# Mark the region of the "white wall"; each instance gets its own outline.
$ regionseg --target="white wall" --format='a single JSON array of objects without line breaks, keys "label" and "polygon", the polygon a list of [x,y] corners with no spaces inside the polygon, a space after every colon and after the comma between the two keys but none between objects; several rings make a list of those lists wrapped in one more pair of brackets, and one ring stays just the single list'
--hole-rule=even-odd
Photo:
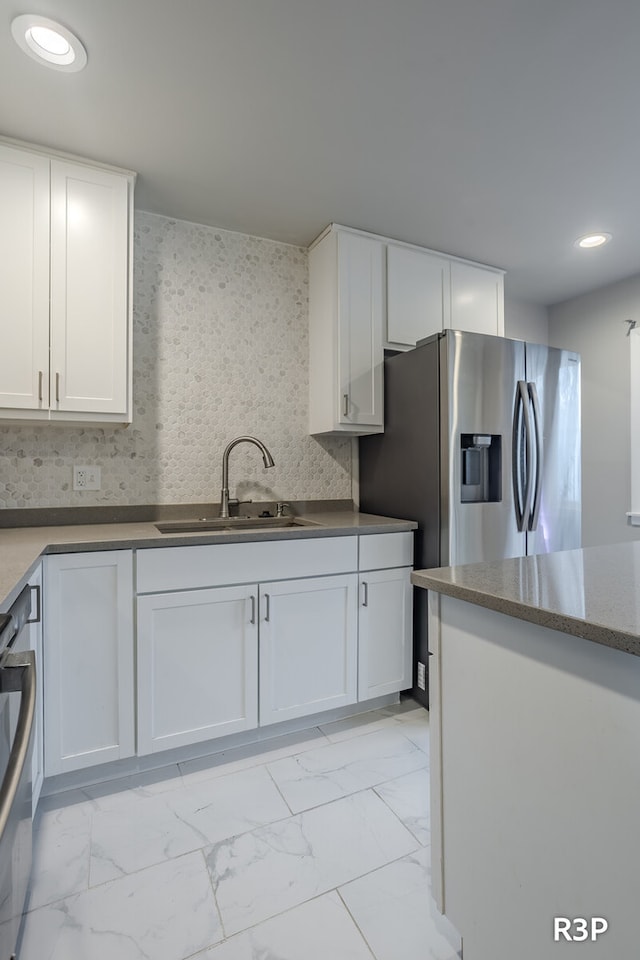
[{"label": "white wall", "polygon": [[584,546],[640,539],[640,529],[631,527],[625,515],[631,506],[630,493],[630,384],[629,339],[626,335],[626,318],[640,320],[640,274],[550,308],[549,313],[550,344],[579,352],[582,357],[583,540]]},{"label": "white wall", "polygon": [[[308,435],[308,262],[306,249],[145,213],[136,213],[134,251],[134,420],[128,429],[50,424],[39,426],[0,424],[0,508],[88,506],[107,504],[201,503],[219,500],[222,451],[229,440],[241,434],[254,434],[270,447],[276,468],[265,471],[258,451],[244,444],[231,453],[231,493],[260,500],[329,499],[351,497],[351,441],[345,438],[314,439]],[[100,464],[103,490],[96,493],[71,490],[73,463]]]},{"label": "white wall", "polygon": [[547,344],[549,335],[549,320],[547,307],[527,302],[514,300],[505,295],[505,336],[509,338],[525,340],[536,343]]}]

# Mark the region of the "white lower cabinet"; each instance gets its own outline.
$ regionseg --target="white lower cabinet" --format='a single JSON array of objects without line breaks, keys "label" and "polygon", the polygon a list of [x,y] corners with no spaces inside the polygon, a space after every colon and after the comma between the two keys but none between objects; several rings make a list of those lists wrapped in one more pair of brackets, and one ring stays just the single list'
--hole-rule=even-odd
[{"label": "white lower cabinet", "polygon": [[138,597],[137,606],[137,632],[138,754],[148,754],[254,728],[258,725],[258,666],[257,585],[176,592]]},{"label": "white lower cabinet", "polygon": [[357,609],[356,604],[357,574],[274,582],[260,586],[260,726],[354,703],[357,699]]},{"label": "white lower cabinet", "polygon": [[[133,552],[120,550],[46,556],[44,568],[44,775],[51,776],[132,756],[152,754],[346,706],[411,687],[411,587],[409,581],[413,534],[403,533],[146,549],[137,552],[136,636],[134,641]],[[34,780],[42,779],[34,764]]]},{"label": "white lower cabinet", "polygon": [[410,688],[412,684],[412,587],[410,582],[411,566],[397,569],[371,571],[361,575],[360,584],[358,675],[358,701],[365,700]]},{"label": "white lower cabinet", "polygon": [[44,658],[45,688],[44,693],[45,775],[50,776],[131,756],[135,753],[134,714],[134,653],[132,551],[101,551],[78,554],[65,554],[45,557],[44,616],[45,621]]}]

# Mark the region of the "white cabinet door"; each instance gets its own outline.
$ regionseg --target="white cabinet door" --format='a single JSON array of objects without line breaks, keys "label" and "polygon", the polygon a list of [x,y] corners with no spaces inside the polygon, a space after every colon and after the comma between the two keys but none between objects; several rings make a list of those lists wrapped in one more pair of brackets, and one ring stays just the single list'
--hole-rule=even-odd
[{"label": "white cabinet door", "polygon": [[257,727],[258,721],[257,586],[227,587],[145,596],[138,599],[137,675],[138,679],[138,754],[145,754],[202,741]]},{"label": "white cabinet door", "polygon": [[453,329],[500,336],[504,336],[504,278],[502,273],[479,266],[452,261],[451,266],[451,310],[449,326]]},{"label": "white cabinet door", "polygon": [[32,607],[29,624],[28,648],[35,652],[36,664],[36,708],[34,720],[32,743],[32,814],[35,815],[44,777],[44,738],[43,693],[43,644],[42,589],[43,581],[41,563],[37,569],[29,578],[29,584],[32,588]]},{"label": "white cabinet door", "polygon": [[425,251],[397,245],[387,244],[387,318],[385,347],[392,349],[414,347],[418,340],[440,332],[449,325],[450,301],[449,295],[450,265],[448,260]]},{"label": "white cabinet door", "polygon": [[333,226],[309,251],[309,430],[311,434],[343,434],[353,436],[381,432],[383,427],[383,380],[384,243],[380,240]]},{"label": "white cabinet door", "polygon": [[339,370],[338,417],[340,423],[346,425],[383,426],[383,398],[382,385],[383,363],[382,333],[383,329],[383,288],[384,246],[380,241],[348,233],[338,233],[338,261],[339,281],[338,296],[339,330],[338,365]]},{"label": "white cabinet door", "polygon": [[105,551],[89,553],[47,556],[45,569],[44,600],[45,775],[49,776],[134,755],[134,681],[132,552],[128,551]]},{"label": "white cabinet door", "polygon": [[0,144],[0,289],[2,293],[0,304],[0,408],[37,410],[43,406],[48,408],[49,342],[49,161],[43,157]]},{"label": "white cabinet door", "polygon": [[260,586],[260,726],[357,702],[357,574],[276,582]]},{"label": "white cabinet door", "polygon": [[130,423],[131,419],[131,318],[132,198],[134,177],[131,173],[66,160],[39,149],[0,143],[0,290],[0,417],[15,420],[48,420]]},{"label": "white cabinet door", "polygon": [[359,669],[358,690],[358,700],[361,701],[410,688],[412,684],[412,587],[410,581],[411,567],[373,571],[360,575],[359,642],[358,665]]},{"label": "white cabinet door", "polygon": [[51,160],[51,410],[125,415],[127,411],[128,321],[128,180],[121,175],[73,163]]}]

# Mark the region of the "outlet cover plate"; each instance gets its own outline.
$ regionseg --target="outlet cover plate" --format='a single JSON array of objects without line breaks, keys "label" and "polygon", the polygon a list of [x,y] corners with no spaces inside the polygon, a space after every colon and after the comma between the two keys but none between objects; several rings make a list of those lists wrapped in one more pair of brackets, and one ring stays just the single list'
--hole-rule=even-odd
[{"label": "outlet cover plate", "polygon": [[93,465],[74,465],[73,470],[73,491],[97,491],[101,489],[101,467]]}]

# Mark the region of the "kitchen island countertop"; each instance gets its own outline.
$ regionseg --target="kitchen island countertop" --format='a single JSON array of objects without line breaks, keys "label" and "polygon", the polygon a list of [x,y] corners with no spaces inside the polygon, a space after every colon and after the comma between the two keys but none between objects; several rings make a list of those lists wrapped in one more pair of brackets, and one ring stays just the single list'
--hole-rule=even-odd
[{"label": "kitchen island countertop", "polygon": [[102,523],[55,526],[0,528],[0,609],[6,609],[12,602],[19,588],[44,554],[208,544],[361,535],[412,531],[418,526],[414,522],[366,514],[350,510],[336,510],[300,515],[299,519],[313,520],[311,525],[279,528],[207,531],[191,533],[160,533],[154,522]]},{"label": "kitchen island countertop", "polygon": [[640,834],[637,829],[637,798],[640,793],[640,754],[637,748],[640,719],[640,541],[447,568],[415,571],[412,582],[429,590],[429,679],[432,890],[438,907],[461,934],[467,960],[489,960],[516,956],[523,960],[554,960],[561,937],[557,924],[561,918],[598,917],[607,920],[586,946],[586,957],[603,960],[634,955],[637,938],[637,892],[640,881]]},{"label": "kitchen island countertop", "polygon": [[526,621],[635,655],[640,657],[640,541],[444,568],[417,570],[412,575],[412,582],[417,586],[475,604]]}]

